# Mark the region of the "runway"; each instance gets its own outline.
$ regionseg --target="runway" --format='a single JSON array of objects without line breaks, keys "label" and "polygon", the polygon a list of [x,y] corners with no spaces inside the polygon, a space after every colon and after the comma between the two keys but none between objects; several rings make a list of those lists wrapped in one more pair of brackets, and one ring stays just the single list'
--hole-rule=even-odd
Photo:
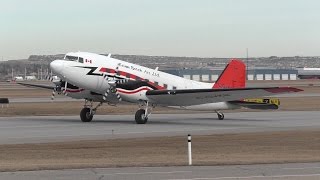
[{"label": "runway", "polygon": [[297,180],[301,179],[312,180],[320,179],[320,163],[304,163],[302,164],[275,164],[253,165],[216,166],[195,166],[187,167],[189,166],[167,167],[144,167],[122,168],[100,168],[84,169],[62,170],[31,171],[13,172],[4,172],[0,173],[0,179],[14,180],[23,179],[27,180],[44,179],[77,179],[81,180],[92,179],[106,180],[115,179],[132,179],[147,180],[151,179],[156,180],[220,180],[231,179],[229,180],[238,179],[264,179],[262,180],[277,179],[281,180],[286,179]]},{"label": "runway", "polygon": [[38,143],[43,142],[55,142],[77,140],[108,139],[117,138],[149,137],[166,136],[185,135],[189,134],[196,135],[249,132],[278,131],[282,130],[311,129],[320,129],[320,123],[319,119],[320,115],[320,111],[267,111],[263,112],[247,112],[225,113],[225,120],[222,121],[218,120],[215,113],[180,114],[152,114],[147,124],[141,125],[135,124],[134,119],[134,115],[96,115],[92,123],[81,123],[79,116],[38,116],[16,117],[0,117],[0,144]]},{"label": "runway", "polygon": [[[11,104],[12,103],[35,103],[54,102],[73,102],[78,101],[83,102],[83,99],[73,99],[69,97],[60,95],[61,96],[56,96],[54,100],[51,100],[50,94],[48,92],[48,97],[38,97],[22,98],[24,97],[16,98],[9,98]],[[272,96],[268,96],[268,97],[273,98],[289,98],[308,97],[319,97],[320,95],[320,93],[293,93],[291,94],[281,94]]]},{"label": "runway", "polygon": [[53,101],[50,96],[46,97],[39,97],[23,98],[10,98],[10,103],[37,103],[54,102],[72,102],[79,101],[83,102],[83,99],[73,99],[69,97],[65,96],[56,96]]}]

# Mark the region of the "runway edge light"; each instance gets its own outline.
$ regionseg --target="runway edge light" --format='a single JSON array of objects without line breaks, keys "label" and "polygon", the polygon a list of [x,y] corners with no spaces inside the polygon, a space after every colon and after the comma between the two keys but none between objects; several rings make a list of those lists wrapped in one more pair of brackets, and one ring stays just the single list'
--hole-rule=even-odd
[{"label": "runway edge light", "polygon": [[193,165],[192,164],[192,157],[191,142],[191,136],[192,135],[188,134],[188,158],[189,166]]}]

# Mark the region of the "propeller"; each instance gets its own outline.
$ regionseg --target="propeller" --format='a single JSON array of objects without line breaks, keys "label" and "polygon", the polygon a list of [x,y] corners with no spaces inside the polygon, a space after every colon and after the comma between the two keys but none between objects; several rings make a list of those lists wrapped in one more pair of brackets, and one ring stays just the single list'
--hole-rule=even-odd
[{"label": "propeller", "polygon": [[105,94],[103,95],[103,99],[106,100],[107,98],[107,96],[111,95],[109,94],[114,94],[120,102],[121,100],[122,102],[122,99],[116,88],[116,86],[111,86],[110,84],[110,88],[106,90]]},{"label": "propeller", "polygon": [[[58,76],[50,74],[47,74],[45,78],[45,79],[54,83],[55,85],[51,94],[51,100],[53,101],[55,98],[56,93],[61,94],[61,92],[66,95],[67,82],[61,80]],[[62,87],[60,86],[64,85],[64,88],[62,92]]]},{"label": "propeller", "polygon": [[108,95],[113,94],[114,94],[119,101],[122,101],[121,95],[118,92],[116,88],[118,84],[122,84],[127,82],[130,80],[126,79],[117,79],[114,77],[109,77],[106,75],[104,76],[106,81],[108,81],[108,83],[110,87],[110,88],[106,90],[105,94],[103,95],[103,99],[106,100]]},{"label": "propeller", "polygon": [[62,90],[61,85],[63,82],[61,79],[60,81],[56,82],[52,82],[57,86],[54,87],[51,95],[51,100],[53,101],[55,98],[56,93],[61,94],[61,88]]},{"label": "propeller", "polygon": [[45,79],[49,81],[53,81],[53,77],[52,76],[48,74],[49,75],[46,75]]}]

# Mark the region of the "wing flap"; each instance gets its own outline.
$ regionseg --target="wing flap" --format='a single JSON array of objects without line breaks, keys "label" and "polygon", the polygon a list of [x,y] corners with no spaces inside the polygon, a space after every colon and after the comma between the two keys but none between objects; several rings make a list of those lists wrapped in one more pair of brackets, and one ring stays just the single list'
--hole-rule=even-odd
[{"label": "wing flap", "polygon": [[263,96],[267,96],[284,93],[289,93],[302,91],[303,90],[291,87],[270,87],[266,88],[247,88],[225,89],[197,89],[175,90],[151,90],[146,92],[146,95],[153,103],[158,104],[172,106],[182,106],[197,105],[201,104],[221,102],[230,101],[240,100],[246,98],[255,98]]},{"label": "wing flap", "polygon": [[262,103],[254,102],[238,101],[229,101],[228,103],[234,104],[235,105],[244,107],[250,109],[267,110],[274,109],[278,109],[278,105],[274,104]]}]

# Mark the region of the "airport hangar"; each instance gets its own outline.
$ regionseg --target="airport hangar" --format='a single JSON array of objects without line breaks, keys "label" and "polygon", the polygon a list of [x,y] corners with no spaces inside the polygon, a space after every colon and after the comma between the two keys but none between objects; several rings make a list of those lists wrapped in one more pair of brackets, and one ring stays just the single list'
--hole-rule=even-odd
[{"label": "airport hangar", "polygon": [[[247,79],[250,80],[297,80],[299,75],[297,69],[282,69],[262,68],[257,68],[253,69],[248,69],[247,72]],[[221,73],[222,73],[223,69],[208,69],[202,68],[204,69],[172,69],[162,70],[165,72],[189,79],[195,80],[198,81],[209,82],[216,81]],[[320,70],[319,73],[320,75]]]},{"label": "airport hangar", "polygon": [[[255,68],[247,70],[247,80],[288,80],[309,79],[320,79],[320,68],[300,68],[286,69],[255,67]],[[208,82],[216,81],[223,70],[223,68],[211,69],[207,68],[193,69],[189,69],[185,68],[183,69],[166,69],[162,71],[188,79],[199,81]]]}]

